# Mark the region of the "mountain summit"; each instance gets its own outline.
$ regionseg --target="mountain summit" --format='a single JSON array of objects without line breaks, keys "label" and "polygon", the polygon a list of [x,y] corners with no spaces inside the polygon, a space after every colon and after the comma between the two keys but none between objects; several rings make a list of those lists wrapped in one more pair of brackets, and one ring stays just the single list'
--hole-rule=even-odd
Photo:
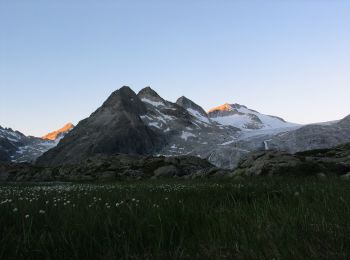
[{"label": "mountain summit", "polygon": [[226,103],[222,105],[209,110],[208,113],[210,119],[220,124],[225,125],[229,125],[245,130],[274,129],[282,128],[293,127],[297,126],[297,124],[287,122],[283,119],[279,117],[262,114],[243,105],[237,104],[230,104]]},{"label": "mountain summit", "polygon": [[160,97],[158,93],[150,87],[148,86],[139,91],[140,92],[136,95],[142,100],[143,99],[148,99],[152,101],[164,101],[164,99]]},{"label": "mountain summit", "polygon": [[72,123],[67,123],[66,125],[59,129],[55,131],[51,132],[41,138],[45,140],[50,140],[54,141],[59,139],[61,138],[75,127],[74,126]]},{"label": "mountain summit", "polygon": [[194,116],[202,120],[207,123],[210,123],[210,121],[207,114],[204,109],[189,99],[184,96],[182,96],[176,101],[176,105],[177,104],[185,109],[189,112]]}]

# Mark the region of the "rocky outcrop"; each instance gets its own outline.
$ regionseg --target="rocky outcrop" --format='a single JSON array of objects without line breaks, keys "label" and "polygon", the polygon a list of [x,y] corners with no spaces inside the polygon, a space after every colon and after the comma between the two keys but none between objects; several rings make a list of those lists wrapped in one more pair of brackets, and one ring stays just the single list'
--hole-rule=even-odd
[{"label": "rocky outcrop", "polygon": [[251,154],[244,160],[240,163],[234,174],[238,175],[253,176],[273,176],[278,175],[283,176],[287,175],[298,176],[343,176],[350,172],[350,144],[348,144],[329,149],[323,149],[313,150],[292,154],[286,152],[276,151],[272,151],[256,152]]},{"label": "rocky outcrop", "polygon": [[5,163],[0,163],[0,181],[85,181],[110,181],[135,179],[154,178],[198,178],[214,176],[220,170],[205,160],[195,157],[190,156],[170,157],[148,157],[137,155],[132,155],[120,154],[112,156],[103,156],[99,155],[84,160],[77,164],[71,165],[66,165],[58,167],[40,167],[27,164]]},{"label": "rocky outcrop", "polygon": [[249,154],[246,159],[241,162],[235,171],[221,169],[214,166],[206,160],[201,159],[193,156],[156,157],[148,156],[120,154],[111,156],[97,155],[83,160],[78,163],[69,165],[63,165],[59,167],[48,167],[34,166],[30,164],[6,163],[0,163],[0,181],[7,181],[19,182],[28,181],[32,182],[55,181],[106,181],[165,178],[182,178],[186,179],[191,178],[230,177],[238,178],[246,176],[254,177],[261,176],[313,176],[319,179],[326,179],[332,177],[338,177],[343,180],[350,180],[350,144],[328,149],[323,149],[313,150],[292,154],[286,152],[274,151],[262,151]]}]

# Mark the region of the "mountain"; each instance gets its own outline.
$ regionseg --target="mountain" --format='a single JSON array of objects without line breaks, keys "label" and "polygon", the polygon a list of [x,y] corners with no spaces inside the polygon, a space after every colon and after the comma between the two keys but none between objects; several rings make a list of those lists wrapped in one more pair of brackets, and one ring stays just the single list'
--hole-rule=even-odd
[{"label": "mountain", "polygon": [[87,118],[83,120],[64,137],[57,146],[47,152],[37,160],[37,164],[56,165],[74,163],[78,162],[85,158],[89,157],[96,154],[104,154],[109,155],[118,153],[135,154],[151,154],[157,151],[164,141],[162,135],[158,135],[148,126],[142,120],[140,115],[144,115],[148,112],[145,105],[139,98],[129,87],[125,86],[120,89],[112,93],[100,108],[99,108]]},{"label": "mountain", "polygon": [[181,97],[174,103],[164,99],[150,87],[144,88],[137,94],[128,87],[125,86],[111,94],[109,98],[89,117],[83,120],[64,137],[57,146],[43,154],[37,161],[37,165],[50,166],[57,166],[67,164],[75,164],[89,157],[100,155],[128,154],[173,156],[186,155],[196,156],[205,159],[219,167],[228,168],[235,168],[242,159],[252,152],[274,149],[293,152],[330,147],[350,141],[350,116],[339,121],[330,122],[326,124],[316,124],[303,126],[287,122],[279,117],[265,115],[239,104],[228,104],[212,109],[207,113],[198,105],[186,97]]},{"label": "mountain", "polygon": [[[63,128],[52,133],[57,133],[56,138],[51,140],[48,138],[45,139],[31,136],[27,136],[20,132],[14,130],[10,128],[4,128],[0,126],[0,161],[26,162],[32,162],[34,161],[45,152],[55,146],[56,146],[60,139],[64,136],[66,131],[63,131],[64,128],[68,129],[69,123]],[[53,135],[49,136],[53,138]]]},{"label": "mountain", "polygon": [[267,115],[262,114],[254,110],[250,109],[245,106],[238,104],[230,104],[226,103],[226,104],[213,108],[208,111],[208,115],[210,119],[220,124],[225,125],[229,125],[245,130],[271,129],[291,127],[297,126],[297,124],[287,122],[283,119],[279,117]]},{"label": "mountain", "polygon": [[226,142],[230,141],[238,135],[239,129],[231,126],[223,126],[211,121],[207,116],[203,108],[196,104],[192,101],[185,97],[179,98],[176,103],[169,102],[163,99],[151,88],[147,87],[139,92],[138,96],[146,107],[146,114],[140,116],[143,122],[155,131],[158,135],[162,135],[165,141],[156,154],[168,156],[181,155],[192,155],[207,158],[209,157],[211,148]]},{"label": "mountain", "polygon": [[168,156],[189,154],[206,158],[208,154],[208,146],[220,144],[231,139],[240,130],[230,126],[224,126],[211,122],[205,115],[201,115],[204,110],[194,103],[182,97],[176,104],[163,99],[150,87],[143,88],[137,95],[129,87],[125,86],[111,94],[107,101],[89,117],[83,120],[61,140],[58,146],[48,151],[37,160],[37,164],[53,166],[64,164],[74,164],[86,158],[97,154],[110,155],[118,153],[149,155],[164,155]]},{"label": "mountain", "polygon": [[211,121],[208,116],[204,109],[189,99],[183,96],[176,101],[176,105],[177,104],[187,110],[188,112],[199,120],[210,125]]},{"label": "mountain", "polygon": [[327,124],[317,124],[307,125],[299,128],[295,130],[284,133],[280,133],[264,141],[267,149],[288,151],[289,152],[294,153],[307,150],[328,148],[350,142],[350,115],[341,120]]},{"label": "mountain", "polygon": [[74,128],[74,125],[71,123],[67,123],[66,125],[59,129],[55,131],[51,132],[41,138],[45,140],[58,141],[64,137],[64,135],[65,135]]},{"label": "mountain", "polygon": [[15,131],[10,128],[4,128],[0,127],[0,161],[9,161],[22,162],[33,161],[39,156],[46,151],[54,146],[56,144],[52,141],[47,141],[40,138],[35,137],[31,136],[27,136],[22,133],[18,131]]},{"label": "mountain", "polygon": [[242,131],[238,137],[231,143],[219,149],[213,149],[209,161],[215,165],[227,168],[235,168],[241,160],[247,157],[251,153],[257,151],[263,151],[267,150],[282,151],[290,153],[300,152],[315,149],[320,149],[329,148],[350,142],[350,115],[341,120],[325,124],[326,123],[314,124],[285,128],[249,131]]}]

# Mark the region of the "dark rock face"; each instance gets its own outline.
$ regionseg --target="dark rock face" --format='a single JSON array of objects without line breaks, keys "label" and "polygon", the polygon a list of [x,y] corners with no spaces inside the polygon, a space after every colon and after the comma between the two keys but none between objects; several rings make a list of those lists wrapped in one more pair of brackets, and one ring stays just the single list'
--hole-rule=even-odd
[{"label": "dark rock face", "polygon": [[325,149],[311,150],[294,154],[290,154],[286,152],[274,151],[256,152],[249,155],[246,159],[241,162],[235,172],[234,174],[252,176],[272,176],[276,175],[311,176],[316,176],[320,177],[329,176],[342,176],[350,172],[350,144],[348,144],[329,149]]},{"label": "dark rock face", "polygon": [[157,151],[164,140],[159,134],[155,134],[155,132],[143,123],[140,116],[146,113],[146,109],[144,105],[133,91],[128,87],[124,87],[112,93],[102,106],[98,109],[88,118],[80,122],[57,146],[46,153],[38,159],[37,164],[42,165],[50,166],[76,163],[88,157],[98,154],[104,154],[109,155],[117,153],[136,154],[151,154]]},{"label": "dark rock face", "polygon": [[11,160],[11,156],[16,150],[16,146],[11,143],[8,139],[4,138],[0,138],[0,161],[9,161]]}]

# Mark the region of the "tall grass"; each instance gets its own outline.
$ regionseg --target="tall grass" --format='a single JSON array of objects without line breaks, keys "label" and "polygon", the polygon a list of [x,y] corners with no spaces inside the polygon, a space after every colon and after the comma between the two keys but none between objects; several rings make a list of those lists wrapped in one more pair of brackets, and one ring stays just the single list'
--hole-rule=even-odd
[{"label": "tall grass", "polygon": [[131,183],[97,184],[27,185],[0,185],[0,259],[233,259],[306,259],[350,258],[350,183],[342,181],[333,180],[325,182],[311,179],[258,178],[239,181],[224,180],[198,181],[147,181]]}]

